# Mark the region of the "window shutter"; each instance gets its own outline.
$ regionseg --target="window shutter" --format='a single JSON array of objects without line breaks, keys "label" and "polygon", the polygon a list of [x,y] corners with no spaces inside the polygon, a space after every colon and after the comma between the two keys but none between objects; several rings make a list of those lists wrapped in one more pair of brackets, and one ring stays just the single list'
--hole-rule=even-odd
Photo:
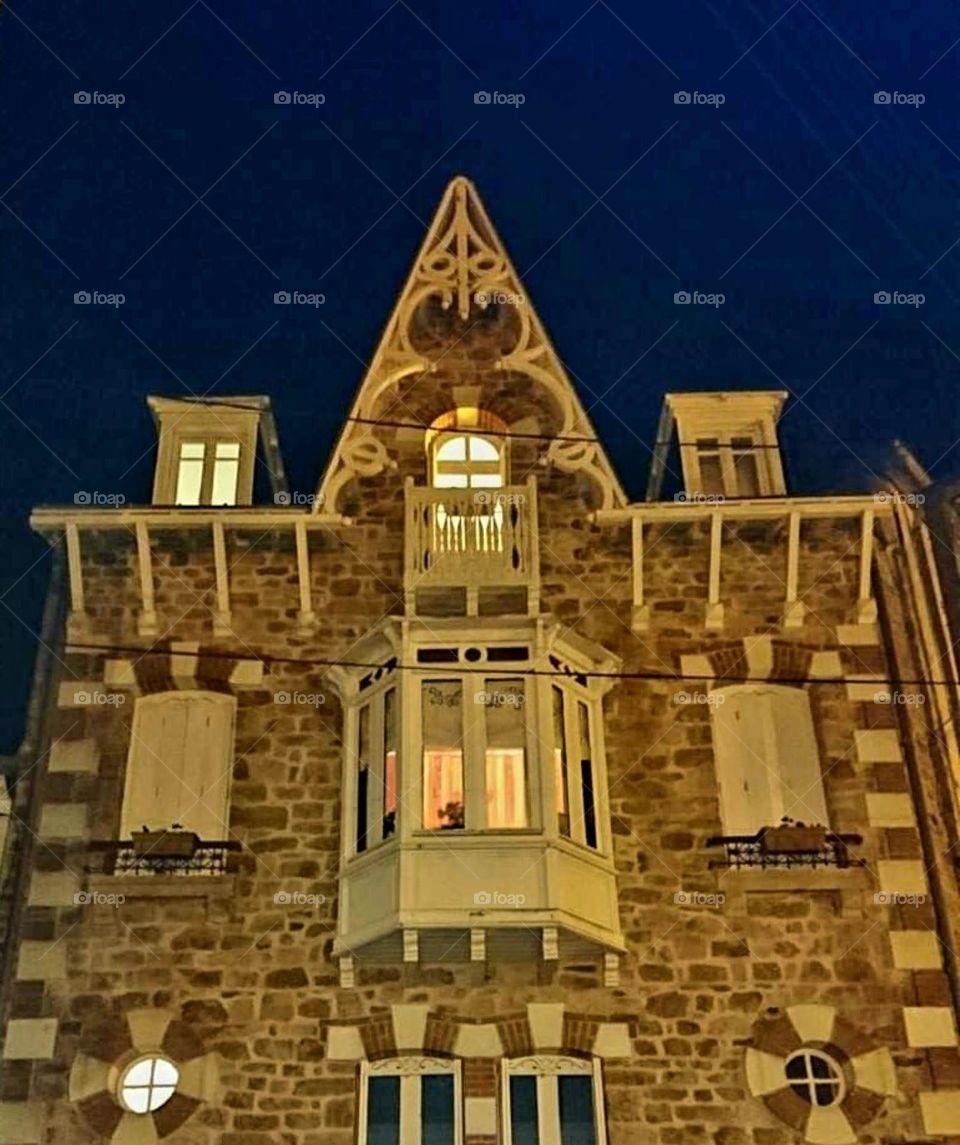
[{"label": "window shutter", "polygon": [[724,835],[753,836],[761,827],[777,825],[784,816],[809,824],[828,824],[820,764],[809,699],[805,690],[780,685],[746,684],[713,690],[711,709],[715,759]]},{"label": "window shutter", "polygon": [[165,693],[140,698],[136,702],[125,782],[120,834],[123,839],[146,826],[152,829],[169,828],[176,823],[210,841],[226,837],[227,804],[232,766],[235,699],[229,695]]}]

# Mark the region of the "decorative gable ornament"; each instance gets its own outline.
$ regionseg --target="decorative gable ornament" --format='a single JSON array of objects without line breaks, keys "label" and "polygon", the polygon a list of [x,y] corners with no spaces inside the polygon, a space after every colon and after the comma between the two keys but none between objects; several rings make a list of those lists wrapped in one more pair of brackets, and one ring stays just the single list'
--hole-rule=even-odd
[{"label": "decorative gable ornament", "polygon": [[[592,425],[471,182],[459,176],[449,183],[360,388],[318,491],[315,508],[335,509],[344,487],[355,477],[372,477],[394,466],[373,421],[389,417],[401,421],[404,407],[388,415],[390,396],[408,376],[435,373],[440,355],[435,357],[415,344],[413,333],[419,310],[433,299],[463,322],[478,322],[491,305],[509,305],[516,315],[515,336],[496,361],[494,370],[520,373],[546,391],[559,416],[557,433],[545,439],[541,464],[587,476],[598,491],[598,509],[624,506],[627,499],[598,441]],[[530,432],[530,418],[524,418],[509,427],[516,432]]]}]

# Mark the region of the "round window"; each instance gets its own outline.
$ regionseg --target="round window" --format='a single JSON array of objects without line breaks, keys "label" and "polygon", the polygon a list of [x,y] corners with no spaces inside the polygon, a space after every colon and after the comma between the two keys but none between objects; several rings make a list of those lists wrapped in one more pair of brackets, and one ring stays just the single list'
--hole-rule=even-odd
[{"label": "round window", "polygon": [[785,1071],[793,1092],[811,1105],[825,1107],[837,1104],[844,1097],[845,1087],[842,1069],[836,1061],[825,1053],[815,1049],[803,1048],[792,1055],[786,1062]]},{"label": "round window", "polygon": [[179,1078],[179,1072],[174,1064],[166,1058],[158,1056],[149,1056],[133,1062],[122,1075],[119,1088],[121,1103],[127,1110],[137,1114],[146,1114],[161,1108],[173,1097]]}]

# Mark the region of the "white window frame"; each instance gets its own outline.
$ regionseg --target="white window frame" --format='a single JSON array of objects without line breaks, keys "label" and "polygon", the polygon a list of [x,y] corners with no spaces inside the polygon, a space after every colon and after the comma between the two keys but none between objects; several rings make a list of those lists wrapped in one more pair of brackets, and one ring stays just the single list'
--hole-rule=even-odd
[{"label": "white window frame", "polygon": [[[540,788],[534,771],[538,767],[537,753],[533,752],[535,715],[533,682],[522,671],[530,665],[517,665],[515,677],[507,665],[491,667],[491,676],[459,672],[457,663],[438,667],[428,672],[416,673],[415,710],[418,748],[416,762],[418,766],[416,819],[418,832],[455,837],[465,831],[504,834],[541,829],[541,812],[532,794]],[[461,748],[463,756],[464,827],[451,829],[429,828],[423,822],[424,747],[422,698],[425,686],[455,681],[461,685]],[[516,679],[522,683],[524,690],[524,761],[526,824],[522,827],[488,827],[486,797],[486,705],[475,700],[478,694],[496,690],[497,683]]]},{"label": "white window frame", "polygon": [[[218,841],[227,838],[230,794],[233,768],[237,701],[235,696],[224,693],[194,690],[146,694],[136,699],[125,773],[120,822],[120,839],[125,840],[146,825],[152,830],[170,829],[176,820],[187,831],[193,831],[205,841]],[[167,748],[153,741],[148,722],[163,706],[188,705],[187,718],[206,716],[217,721],[211,732],[212,743],[203,754],[203,768],[195,767],[187,744],[181,757],[177,746],[172,747],[170,758],[164,758]],[[166,823],[167,813],[153,808],[164,808],[165,785],[179,783],[185,791],[186,811],[180,810]]]},{"label": "white window frame", "polygon": [[361,1063],[358,1120],[358,1145],[367,1145],[370,1079],[380,1077],[400,1077],[400,1145],[420,1145],[421,1111],[421,1078],[426,1075],[449,1075],[453,1077],[454,1145],[463,1145],[463,1107],[461,1062],[457,1059],[443,1059],[424,1057],[407,1056],[381,1059],[375,1062],[365,1061]]},{"label": "white window frame", "polygon": [[[711,726],[723,835],[739,837],[753,836],[763,827],[776,827],[784,817],[810,825],[830,826],[824,785],[809,692],[802,688],[761,682],[723,686],[711,690]],[[737,712],[747,711],[745,718],[737,719]]]},{"label": "white window frame", "polygon": [[[600,701],[583,689],[578,688],[562,678],[550,678],[549,683],[551,688],[549,717],[551,766],[555,765],[557,746],[553,720],[553,688],[557,689],[563,696],[564,743],[566,754],[567,784],[567,812],[570,828],[570,835],[562,835],[590,851],[604,853],[607,841],[607,815],[600,785],[601,777],[599,754],[602,749],[598,733],[600,722],[598,711]],[[589,757],[594,801],[594,825],[597,843],[593,846],[587,842],[585,809],[583,800],[582,761]],[[581,703],[586,707],[589,739],[588,756],[584,756],[578,707]],[[556,820],[555,799],[550,810]],[[559,834],[559,821],[555,827]]]},{"label": "white window frame", "polygon": [[[402,692],[399,678],[392,676],[380,684],[358,693],[355,704],[350,711],[349,727],[345,723],[345,735],[349,735],[348,744],[349,773],[351,782],[349,800],[350,818],[347,822],[349,833],[347,849],[350,856],[365,855],[380,846],[398,839],[402,812],[402,737],[403,733]],[[397,808],[393,832],[386,837],[383,833],[384,786],[386,765],[384,743],[386,694],[392,689],[394,693],[396,745]],[[367,810],[367,833],[366,848],[358,850],[357,830],[359,779],[361,770],[360,745],[361,711],[369,706],[369,727],[371,758],[368,763]]]},{"label": "white window frame", "polygon": [[[438,432],[430,443],[430,478],[432,486],[439,488],[485,489],[503,487],[506,483],[506,447],[504,439],[495,435],[457,427]],[[443,447],[458,438],[464,438],[465,459],[460,460],[441,460],[438,455]],[[477,441],[487,442],[497,453],[496,460],[471,458],[472,443]],[[440,476],[463,476],[463,483],[437,483]],[[474,477],[497,478],[496,482],[487,481],[475,482]]]},{"label": "white window frame", "polygon": [[[749,430],[738,432],[713,432],[700,434],[693,445],[691,471],[695,471],[694,480],[697,490],[708,495],[718,493],[730,498],[746,498],[763,496],[772,487],[766,473],[765,449],[758,447],[757,434]],[[756,476],[756,493],[741,489],[736,467],[736,460],[742,454],[753,458]],[[722,488],[718,490],[706,490],[702,464],[703,457],[717,457],[720,467]],[[734,444],[748,441],[748,445]]]},{"label": "white window frame", "polygon": [[502,1060],[501,1083],[502,1130],[504,1145],[512,1145],[512,1133],[510,1079],[516,1076],[535,1076],[537,1080],[537,1094],[539,1145],[562,1145],[558,1078],[562,1076],[589,1076],[592,1081],[593,1104],[596,1145],[607,1145],[602,1068],[601,1058],[586,1059],[560,1056],[539,1055],[525,1058],[506,1059]]},{"label": "white window frame", "polygon": [[[185,507],[203,506],[218,507],[230,507],[239,504],[241,473],[246,461],[244,443],[238,438],[224,434],[213,435],[184,433],[178,436],[175,445],[175,478],[173,492],[173,504]],[[202,471],[198,501],[181,501],[177,499],[181,470],[184,460],[182,454],[183,446],[196,445],[203,447]],[[214,503],[212,499],[218,462],[232,461],[236,466],[232,500]],[[223,446],[236,447],[237,453],[235,458],[219,457],[218,453]]]}]

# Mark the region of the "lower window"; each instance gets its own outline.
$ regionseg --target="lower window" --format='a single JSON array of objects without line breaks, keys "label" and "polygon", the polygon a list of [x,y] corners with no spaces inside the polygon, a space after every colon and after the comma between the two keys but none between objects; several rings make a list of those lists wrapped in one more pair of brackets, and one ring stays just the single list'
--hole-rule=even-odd
[{"label": "lower window", "polygon": [[504,1061],[502,1091],[505,1145],[607,1145],[600,1061],[558,1057],[531,1057]]},{"label": "lower window", "polygon": [[460,1145],[462,1138],[460,1080],[459,1062],[438,1059],[409,1057],[387,1059],[362,1065],[359,1136],[360,1145]]}]

